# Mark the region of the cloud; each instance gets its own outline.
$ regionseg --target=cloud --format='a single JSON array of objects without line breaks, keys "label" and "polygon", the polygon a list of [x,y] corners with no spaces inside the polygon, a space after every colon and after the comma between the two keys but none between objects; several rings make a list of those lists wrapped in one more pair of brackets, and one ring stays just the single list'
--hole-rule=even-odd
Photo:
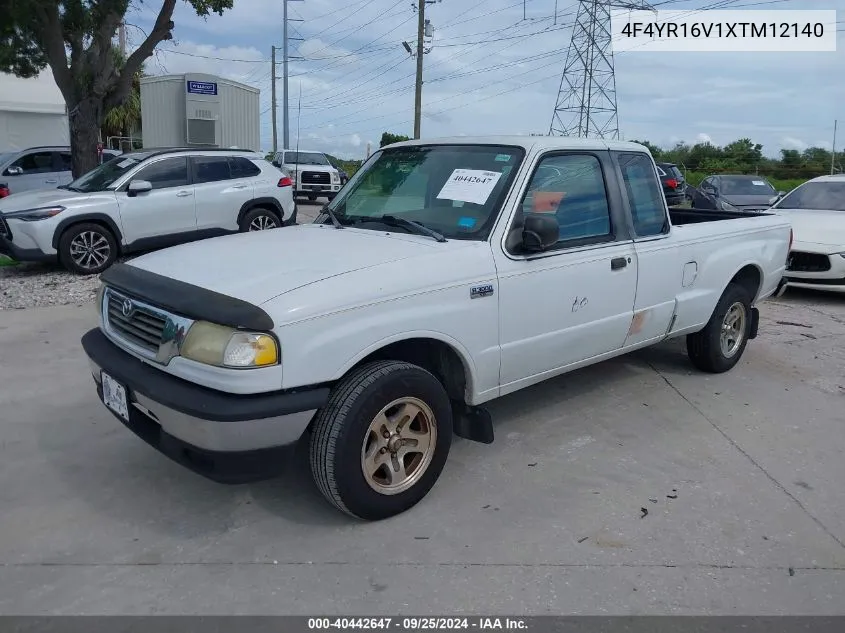
[{"label": "cloud", "polygon": [[801,140],[797,138],[786,136],[781,139],[781,143],[784,149],[793,149],[801,151],[805,150],[808,146],[808,144]]},{"label": "cloud", "polygon": [[712,137],[705,133],[699,133],[696,137],[696,141],[699,143],[703,143],[707,144],[712,143]]}]

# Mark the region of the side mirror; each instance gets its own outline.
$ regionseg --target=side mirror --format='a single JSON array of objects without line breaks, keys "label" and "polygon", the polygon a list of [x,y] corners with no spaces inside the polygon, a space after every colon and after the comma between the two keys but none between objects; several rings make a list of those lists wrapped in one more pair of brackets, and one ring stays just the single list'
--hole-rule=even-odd
[{"label": "side mirror", "polygon": [[22,168],[17,166],[10,166],[5,171],[4,175],[8,176],[12,176],[23,175],[24,172]]},{"label": "side mirror", "polygon": [[787,192],[783,191],[778,191],[777,194],[778,199],[779,199],[785,196]]},{"label": "side mirror", "polygon": [[153,190],[152,184],[148,181],[140,180],[134,180],[130,182],[127,191],[129,197],[134,197],[142,193],[145,193]]},{"label": "side mirror", "polygon": [[542,252],[552,247],[558,242],[560,234],[559,224],[555,216],[542,214],[526,215],[522,232],[522,247],[529,252]]}]

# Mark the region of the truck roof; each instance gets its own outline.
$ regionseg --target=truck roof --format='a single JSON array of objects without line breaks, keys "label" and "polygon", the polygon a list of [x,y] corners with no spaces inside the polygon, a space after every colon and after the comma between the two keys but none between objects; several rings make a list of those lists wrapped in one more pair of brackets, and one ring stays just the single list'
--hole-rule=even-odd
[{"label": "truck roof", "polygon": [[583,150],[592,150],[641,151],[649,152],[645,146],[633,142],[577,137],[547,136],[503,135],[499,136],[460,136],[413,140],[394,143],[385,147],[395,147],[421,145],[461,144],[484,145],[508,145],[520,147],[529,150],[533,148],[544,149],[554,149],[559,148]]}]

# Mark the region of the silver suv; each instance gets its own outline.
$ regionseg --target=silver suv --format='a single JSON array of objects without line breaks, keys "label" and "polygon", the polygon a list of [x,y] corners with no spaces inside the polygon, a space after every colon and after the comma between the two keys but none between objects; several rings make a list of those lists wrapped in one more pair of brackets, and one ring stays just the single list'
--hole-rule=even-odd
[{"label": "silver suv", "polygon": [[163,150],[145,150],[128,153],[104,163],[76,180],[56,189],[19,193],[0,200],[0,252],[20,261],[48,261],[58,259],[67,269],[80,274],[96,274],[108,268],[120,254],[153,249],[225,234],[276,228],[297,222],[290,178],[259,155],[248,151],[175,148]]},{"label": "silver suv", "polygon": [[[22,150],[0,153],[0,181],[8,187],[10,194],[54,188],[68,184],[73,180],[71,169],[71,149],[67,146],[41,146]],[[102,162],[121,154],[113,150],[103,150]]]}]

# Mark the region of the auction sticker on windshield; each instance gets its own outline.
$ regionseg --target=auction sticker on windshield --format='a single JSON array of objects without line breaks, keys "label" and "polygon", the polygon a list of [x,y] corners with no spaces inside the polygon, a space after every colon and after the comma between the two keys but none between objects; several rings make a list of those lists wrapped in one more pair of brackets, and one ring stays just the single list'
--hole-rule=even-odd
[{"label": "auction sticker on windshield", "polygon": [[502,174],[497,172],[481,170],[455,169],[436,198],[440,199],[455,200],[482,205],[486,203],[492,191]]}]

